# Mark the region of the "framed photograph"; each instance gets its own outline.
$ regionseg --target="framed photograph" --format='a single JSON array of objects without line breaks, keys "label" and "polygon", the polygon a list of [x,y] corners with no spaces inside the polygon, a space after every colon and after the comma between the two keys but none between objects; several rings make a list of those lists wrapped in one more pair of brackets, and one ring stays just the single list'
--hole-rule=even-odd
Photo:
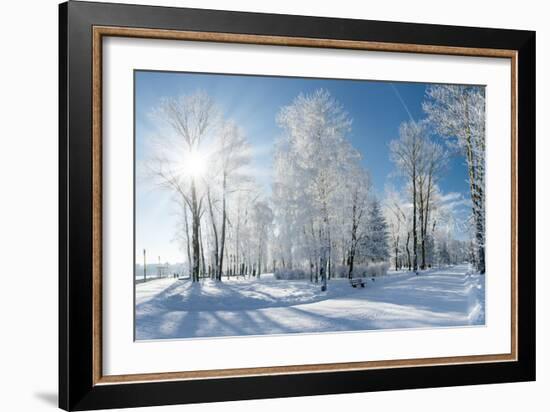
[{"label": "framed photograph", "polygon": [[524,31],[82,2],[60,4],[60,311],[59,401],[61,409],[81,410],[535,380],[535,32]]}]

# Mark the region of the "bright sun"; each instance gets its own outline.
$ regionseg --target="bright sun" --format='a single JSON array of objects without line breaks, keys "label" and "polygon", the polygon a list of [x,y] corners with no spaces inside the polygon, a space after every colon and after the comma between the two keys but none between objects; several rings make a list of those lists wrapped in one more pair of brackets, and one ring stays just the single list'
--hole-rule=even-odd
[{"label": "bright sun", "polygon": [[203,176],[206,170],[206,159],[201,153],[197,151],[193,151],[186,156],[184,164],[185,172],[189,176],[197,178]]}]

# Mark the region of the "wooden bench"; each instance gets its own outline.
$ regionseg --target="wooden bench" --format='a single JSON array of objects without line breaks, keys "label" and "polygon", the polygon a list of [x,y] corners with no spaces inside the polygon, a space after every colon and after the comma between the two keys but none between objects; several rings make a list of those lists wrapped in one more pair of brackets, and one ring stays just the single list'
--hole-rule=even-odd
[{"label": "wooden bench", "polygon": [[360,286],[363,288],[365,287],[365,283],[364,279],[360,278],[352,278],[351,280],[350,278],[350,283],[353,288],[357,288],[355,287]]}]

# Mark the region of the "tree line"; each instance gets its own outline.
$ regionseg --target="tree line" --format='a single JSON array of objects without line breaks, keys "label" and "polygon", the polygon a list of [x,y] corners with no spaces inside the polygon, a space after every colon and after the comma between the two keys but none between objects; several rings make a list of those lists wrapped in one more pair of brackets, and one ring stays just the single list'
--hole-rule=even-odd
[{"label": "tree line", "polygon": [[[275,144],[273,163],[273,179],[270,196],[258,185],[251,167],[252,148],[242,128],[226,117],[211,97],[202,92],[163,99],[154,111],[159,133],[149,164],[151,175],[160,187],[169,190],[178,206],[180,224],[176,230],[193,282],[205,276],[220,281],[226,276],[255,276],[279,270],[299,270],[315,282],[322,282],[324,289],[332,276],[353,277],[367,265],[379,262],[391,262],[396,269],[422,270],[436,263],[449,263],[470,260],[482,274],[484,270],[484,97],[482,88],[440,85],[428,87],[423,107],[426,119],[401,123],[398,136],[390,144],[391,159],[404,184],[400,191],[388,188],[382,200],[375,195],[368,170],[364,167],[361,153],[349,142],[352,120],[341,104],[324,89],[300,95],[279,110],[276,120],[282,134]],[[453,152],[460,152],[467,161],[472,202],[471,239],[462,241],[454,239],[453,213],[446,209],[438,184],[445,172],[448,159]]]}]

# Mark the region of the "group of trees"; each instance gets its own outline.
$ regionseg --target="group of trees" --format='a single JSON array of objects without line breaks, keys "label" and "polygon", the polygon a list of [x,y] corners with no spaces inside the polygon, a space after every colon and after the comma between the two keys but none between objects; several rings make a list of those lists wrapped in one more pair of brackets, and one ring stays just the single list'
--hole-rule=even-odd
[{"label": "group of trees", "polygon": [[[395,267],[403,266],[404,250],[406,254],[406,266],[413,270],[423,269],[434,263],[454,263],[468,260],[475,264],[477,271],[485,274],[485,208],[484,204],[485,170],[485,98],[483,88],[454,85],[428,86],[423,108],[427,118],[419,121],[411,120],[400,125],[399,138],[391,142],[390,149],[392,160],[405,180],[405,200],[393,193],[387,199],[388,217],[390,224]],[[451,151],[465,156],[468,173],[472,208],[471,219],[471,241],[452,240],[454,222],[452,213],[442,205],[438,182],[446,168]],[[434,135],[445,140],[444,146],[434,140]]]},{"label": "group of trees", "polygon": [[[407,242],[412,239],[412,263],[408,257],[408,266],[415,270],[427,268],[426,251],[428,244],[428,232],[429,222],[432,222],[432,231],[435,227],[436,221],[434,213],[437,182],[446,164],[447,155],[440,145],[431,141],[428,136],[426,123],[411,121],[400,124],[399,139],[393,140],[390,145],[391,157],[401,175],[406,179],[406,191],[410,193],[412,216],[407,218],[402,209],[393,198],[388,206],[392,211],[399,227],[406,227],[408,219],[411,227]],[[396,248],[398,248],[399,237],[395,237]],[[408,243],[406,247],[410,256],[410,252]]]},{"label": "group of trees", "polygon": [[340,104],[325,90],[318,90],[308,95],[300,94],[291,104],[282,108],[276,120],[284,132],[276,146],[273,189],[273,202],[278,230],[273,258],[285,269],[305,268],[310,274],[310,279],[317,281],[321,279],[325,288],[326,282],[334,273],[337,265],[347,266],[350,278],[356,264],[387,259],[387,229],[377,201],[372,193],[369,172],[362,166],[360,153],[352,147],[347,137],[351,129],[351,119]]},{"label": "group of trees", "polygon": [[148,167],[157,184],[171,192],[180,208],[180,224],[176,235],[186,254],[189,269],[193,282],[205,275],[221,281],[224,273],[259,273],[265,255],[272,222],[272,213],[268,204],[261,199],[260,193],[247,169],[251,156],[250,146],[242,131],[233,121],[225,119],[216,103],[206,93],[198,92],[193,94],[164,99],[154,112],[161,134],[157,140]]},{"label": "group of trees", "polygon": [[[417,202],[417,214],[419,222],[416,226],[418,231],[417,238],[417,259],[418,269],[443,265],[456,264],[467,261],[474,262],[472,257],[473,247],[472,242],[468,240],[460,240],[455,238],[456,228],[461,224],[455,220],[452,204],[445,203],[445,198],[435,186],[430,196],[431,200],[426,210],[426,203]],[[413,205],[410,200],[413,191],[398,192],[389,188],[386,191],[385,217],[389,227],[390,251],[392,266],[397,270],[401,269],[414,270],[414,228],[412,223],[413,213]],[[419,211],[423,206],[425,211]]]},{"label": "group of trees", "polygon": [[[399,129],[399,137],[390,143],[391,159],[404,183],[401,191],[387,189],[382,202],[374,195],[368,170],[363,165],[361,155],[349,142],[352,120],[340,103],[325,90],[299,95],[288,105],[281,108],[276,119],[282,133],[274,151],[272,192],[269,199],[258,186],[250,169],[251,147],[242,130],[232,121],[227,119],[209,96],[201,92],[163,100],[155,112],[160,125],[160,136],[149,167],[158,184],[172,192],[181,212],[178,236],[186,256],[193,282],[205,275],[221,281],[224,276],[244,275],[257,276],[267,271],[300,269],[308,273],[311,281],[322,281],[325,289],[329,278],[344,271],[351,278],[359,265],[391,261],[395,268],[422,269],[438,263],[456,263],[467,259],[475,263],[480,272],[484,273],[484,96],[481,88],[458,86],[434,86],[428,88],[423,108],[427,119],[404,122]],[[453,238],[453,212],[446,207],[438,186],[452,150],[461,151],[467,161],[472,202],[472,240],[460,241]],[[435,135],[444,137],[444,144],[436,142]]]}]

